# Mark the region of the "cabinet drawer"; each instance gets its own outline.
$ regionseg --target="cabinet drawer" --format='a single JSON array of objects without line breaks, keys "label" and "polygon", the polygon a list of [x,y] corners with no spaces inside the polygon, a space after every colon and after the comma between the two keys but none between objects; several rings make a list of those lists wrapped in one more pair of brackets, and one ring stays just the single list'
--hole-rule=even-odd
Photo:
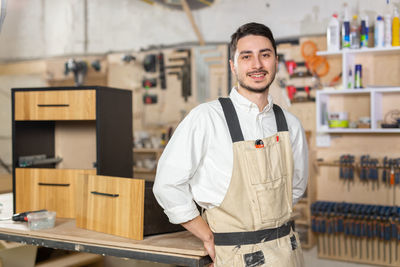
[{"label": "cabinet drawer", "polygon": [[61,90],[59,91],[25,91],[15,92],[15,120],[92,120],[96,119],[96,90]]},{"label": "cabinet drawer", "polygon": [[84,179],[79,179],[77,189],[76,223],[78,227],[139,240],[143,240],[144,202],[144,191],[145,181],[142,179],[135,179],[105,176],[91,175],[84,175]]},{"label": "cabinet drawer", "polygon": [[16,195],[16,212],[18,213],[31,210],[48,209],[46,210],[56,211],[57,217],[66,218],[75,218],[75,206],[76,200],[75,196],[76,192],[75,191],[77,180],[83,176],[82,174],[86,174],[90,173],[95,174],[97,170],[75,170],[20,168],[16,168],[15,173],[16,183],[16,187],[15,191]]}]

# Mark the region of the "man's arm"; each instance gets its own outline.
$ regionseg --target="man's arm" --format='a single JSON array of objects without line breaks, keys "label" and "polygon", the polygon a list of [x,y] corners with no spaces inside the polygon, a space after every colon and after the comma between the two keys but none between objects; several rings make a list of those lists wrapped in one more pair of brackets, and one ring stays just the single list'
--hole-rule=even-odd
[{"label": "man's arm", "polygon": [[214,237],[212,232],[208,225],[203,219],[201,216],[197,216],[197,217],[187,222],[183,223],[182,222],[182,226],[193,234],[200,239],[203,243],[204,247],[213,261],[215,260],[215,254]]},{"label": "man's arm", "polygon": [[291,134],[292,150],[294,162],[293,183],[293,205],[298,202],[304,193],[307,187],[308,177],[308,147],[306,138],[304,130],[301,125],[297,118],[297,127],[293,127]]}]

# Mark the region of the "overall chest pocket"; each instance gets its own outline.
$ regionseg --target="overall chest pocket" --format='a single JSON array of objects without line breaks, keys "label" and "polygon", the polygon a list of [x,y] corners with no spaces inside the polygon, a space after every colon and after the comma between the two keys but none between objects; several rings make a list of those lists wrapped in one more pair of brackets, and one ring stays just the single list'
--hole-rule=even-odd
[{"label": "overall chest pocket", "polygon": [[287,175],[286,164],[282,150],[280,142],[274,142],[268,143],[262,148],[257,148],[245,150],[245,161],[244,159],[246,175],[250,178],[251,184],[255,185],[260,184],[268,183],[282,178]]}]

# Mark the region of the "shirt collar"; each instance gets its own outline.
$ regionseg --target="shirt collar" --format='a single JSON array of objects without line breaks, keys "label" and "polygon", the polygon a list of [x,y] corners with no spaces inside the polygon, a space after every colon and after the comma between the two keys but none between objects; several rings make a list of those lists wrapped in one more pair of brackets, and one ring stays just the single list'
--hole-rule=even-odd
[{"label": "shirt collar", "polygon": [[231,100],[239,107],[247,111],[248,113],[256,109],[257,113],[266,113],[270,111],[272,106],[273,106],[273,101],[272,97],[269,93],[268,96],[268,103],[261,112],[259,112],[258,106],[242,95],[237,91],[236,87],[233,87],[231,91],[230,96]]}]

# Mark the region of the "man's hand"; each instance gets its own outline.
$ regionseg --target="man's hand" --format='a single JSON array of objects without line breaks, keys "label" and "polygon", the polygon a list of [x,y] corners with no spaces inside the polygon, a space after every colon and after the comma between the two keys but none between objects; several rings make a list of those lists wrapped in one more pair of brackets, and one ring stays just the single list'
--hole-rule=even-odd
[{"label": "man's hand", "polygon": [[203,242],[204,246],[204,247],[208,253],[211,258],[213,262],[213,263],[210,264],[209,267],[214,267],[215,257],[215,247],[213,239],[212,241],[205,241]]},{"label": "man's hand", "polygon": [[[208,253],[214,263],[215,259],[215,252],[214,237],[212,232],[208,225],[203,219],[201,216],[197,216],[197,217],[187,222],[183,223],[182,222],[182,226],[193,234],[200,239],[203,243],[204,247]],[[210,266],[210,267],[214,266],[213,262]]]}]

